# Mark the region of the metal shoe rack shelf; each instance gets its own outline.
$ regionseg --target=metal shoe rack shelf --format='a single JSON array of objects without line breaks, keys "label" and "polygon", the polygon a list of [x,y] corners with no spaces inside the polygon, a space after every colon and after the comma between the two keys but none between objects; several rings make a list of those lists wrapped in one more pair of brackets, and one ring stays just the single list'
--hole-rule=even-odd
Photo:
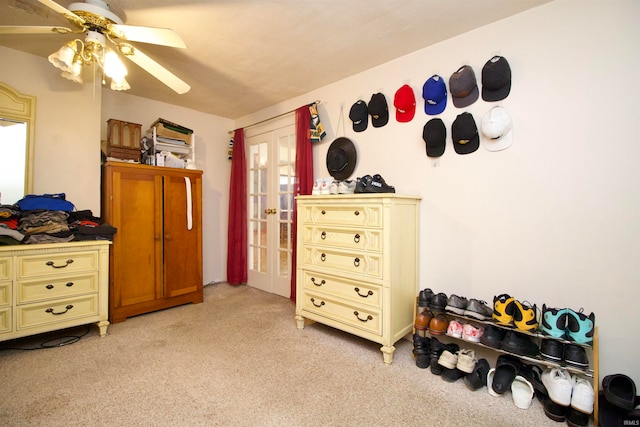
[{"label": "metal shoe rack shelf", "polygon": [[[558,363],[545,359],[540,356],[534,357],[517,354],[485,345],[479,342],[470,341],[444,334],[442,335],[433,335],[426,331],[432,336],[438,337],[445,336],[453,340],[461,341],[476,346],[487,349],[494,352],[511,355],[527,362],[554,368],[552,367],[564,368],[572,374],[576,374],[591,378],[594,391],[594,426],[598,426],[598,404],[599,382],[599,348],[598,327],[594,326],[593,339],[593,346],[581,345],[574,342],[547,336],[540,333],[526,332],[513,327],[504,326],[488,320],[482,320],[471,317],[449,312],[443,312],[448,323],[453,319],[459,319],[473,324],[490,325],[507,331],[511,331],[523,334],[538,340],[538,348],[540,348],[541,340],[545,339],[557,341],[566,344],[579,345],[585,348],[591,366],[584,370],[579,368]],[[416,303],[414,307],[414,319],[416,318],[419,309],[418,304],[418,297],[416,297]],[[415,335],[416,329],[414,324],[413,332]]]}]

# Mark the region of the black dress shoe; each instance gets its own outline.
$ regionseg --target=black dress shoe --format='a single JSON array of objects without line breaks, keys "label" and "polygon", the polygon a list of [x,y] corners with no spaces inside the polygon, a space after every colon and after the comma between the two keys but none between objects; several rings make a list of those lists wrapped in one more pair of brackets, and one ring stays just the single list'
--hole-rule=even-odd
[{"label": "black dress shoe", "polygon": [[589,362],[584,348],[580,346],[572,344],[565,344],[564,349],[564,358],[567,365],[570,366],[585,370],[589,367]]},{"label": "black dress shoe", "polygon": [[530,337],[523,334],[510,331],[508,331],[505,336],[504,340],[502,341],[501,348],[508,352],[520,355],[534,357],[539,354],[539,349],[536,343],[532,341]]},{"label": "black dress shoe", "polygon": [[443,313],[445,310],[446,304],[447,306],[448,299],[447,295],[443,293],[439,293],[437,294],[432,296],[429,307],[431,308],[431,310],[436,312]]}]

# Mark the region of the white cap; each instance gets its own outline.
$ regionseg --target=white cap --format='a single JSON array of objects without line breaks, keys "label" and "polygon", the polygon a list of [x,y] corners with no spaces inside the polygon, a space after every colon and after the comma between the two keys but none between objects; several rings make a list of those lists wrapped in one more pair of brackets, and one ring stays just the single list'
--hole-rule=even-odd
[{"label": "white cap", "polygon": [[513,141],[512,128],[512,122],[507,110],[497,105],[484,115],[481,124],[481,131],[483,136],[482,141],[486,150],[491,151],[498,151],[503,150],[511,146]]}]

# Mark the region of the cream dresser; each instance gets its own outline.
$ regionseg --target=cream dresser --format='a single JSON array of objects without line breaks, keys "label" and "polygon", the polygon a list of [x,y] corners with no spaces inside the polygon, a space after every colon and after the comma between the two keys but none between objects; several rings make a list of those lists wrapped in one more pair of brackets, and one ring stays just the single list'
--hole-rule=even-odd
[{"label": "cream dresser", "polygon": [[109,241],[90,241],[65,243],[0,246],[0,341],[96,322],[102,336],[106,335],[108,324],[108,281]]},{"label": "cream dresser", "polygon": [[307,318],[381,344],[384,363],[393,363],[394,343],[412,331],[415,300],[418,291],[419,197],[393,194],[351,194],[345,195],[297,196],[297,259],[296,322],[299,329],[303,329]]}]

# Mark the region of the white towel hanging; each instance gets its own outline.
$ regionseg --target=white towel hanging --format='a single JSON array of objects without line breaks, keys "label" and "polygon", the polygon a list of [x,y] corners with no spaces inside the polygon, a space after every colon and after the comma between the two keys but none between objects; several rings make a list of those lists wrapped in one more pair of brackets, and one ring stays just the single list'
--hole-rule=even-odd
[{"label": "white towel hanging", "polygon": [[190,178],[185,176],[184,178],[186,187],[186,201],[187,207],[186,205],[187,225],[187,229],[190,230],[192,229],[192,204],[191,187],[191,183]]}]

